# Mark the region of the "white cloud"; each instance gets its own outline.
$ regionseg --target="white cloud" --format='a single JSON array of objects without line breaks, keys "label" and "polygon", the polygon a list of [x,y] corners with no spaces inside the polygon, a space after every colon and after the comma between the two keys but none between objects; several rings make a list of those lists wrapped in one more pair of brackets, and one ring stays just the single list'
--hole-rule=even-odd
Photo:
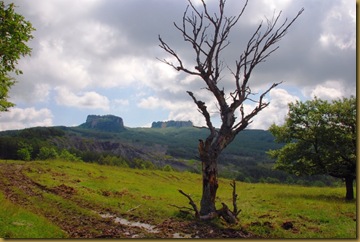
[{"label": "white cloud", "polygon": [[28,104],[32,104],[49,101],[50,97],[51,85],[46,83],[41,83],[43,82],[36,83],[37,80],[29,80],[27,81],[22,78],[16,78],[17,81],[13,87],[11,88],[10,93],[11,102],[16,103],[14,104],[24,102]]},{"label": "white cloud", "polygon": [[109,54],[112,50],[118,46],[124,46],[128,44],[125,36],[120,35],[118,30],[97,21],[85,21],[80,23],[76,26],[78,26],[74,32],[78,32],[80,38],[81,39],[77,40],[85,46],[86,51],[92,52],[99,56],[103,56]]},{"label": "white cloud", "polygon": [[95,109],[109,110],[109,100],[108,98],[97,93],[92,91],[93,92],[86,92],[80,93],[77,95],[64,88],[58,88],[60,87],[54,89],[57,91],[56,101],[58,105],[65,106],[80,108]]},{"label": "white cloud", "polygon": [[104,63],[99,63],[98,69],[102,68],[95,73],[94,72],[95,79],[98,81],[93,85],[105,88],[123,87],[127,87],[136,84],[134,83],[141,84],[141,80],[147,79],[147,75],[146,70],[148,70],[148,66],[145,59],[138,58],[131,56],[120,56],[116,58],[112,58],[108,60]]},{"label": "white cloud", "polygon": [[[83,57],[74,57],[67,54],[64,39],[48,38],[46,39],[40,40],[38,49],[32,56],[31,58],[24,59],[21,63],[21,68],[27,76],[22,76],[20,84],[24,82],[26,84],[39,85],[37,84],[70,86],[74,89],[79,90],[88,86],[92,79],[88,72],[90,61]],[[24,92],[25,96],[28,92]]]},{"label": "white cloud", "polygon": [[[284,89],[279,88],[275,88],[270,91],[269,95],[269,99],[270,103],[269,106],[262,110],[258,115],[253,118],[253,122],[247,128],[262,129],[267,129],[274,123],[278,125],[283,124],[286,116],[288,112],[288,103],[294,102],[300,99],[296,96],[292,95]],[[255,105],[251,105],[248,110],[252,110]]]},{"label": "white cloud", "polygon": [[[49,97],[50,91],[51,88],[49,84],[44,83],[34,84],[34,90],[33,97],[37,97],[36,98],[36,102],[42,102],[47,101]],[[33,100],[35,98],[32,98],[32,99],[33,103],[35,100]]]},{"label": "white cloud", "polygon": [[128,106],[129,104],[129,100],[125,99],[115,99],[114,101],[113,99],[113,104],[117,106]]},{"label": "white cloud", "polygon": [[[36,4],[29,3],[26,7],[28,8],[28,12],[38,17],[41,21],[41,25],[48,26],[52,26],[60,24],[64,22],[69,23],[73,23],[73,20],[78,18],[79,16],[83,16],[90,12],[96,6],[97,0],[81,0],[73,1],[55,0],[50,1],[42,1],[41,4]],[[17,6],[22,6],[25,4],[21,2],[16,0],[15,1]],[[20,2],[22,4],[16,3],[16,2]]]},{"label": "white cloud", "polygon": [[[206,124],[204,116],[198,111],[197,110],[195,104],[194,104],[193,108],[187,110],[177,111],[172,111],[169,113],[168,120],[188,121],[192,121],[193,125],[199,127],[206,126]],[[214,125],[216,124],[214,123],[213,123]]]},{"label": "white cloud", "polygon": [[[258,0],[256,1],[248,1],[247,7],[240,20],[240,24],[256,26],[260,24],[262,20],[266,22],[267,17],[270,21],[273,16],[278,14],[279,12],[283,10],[286,12],[281,15],[286,15],[289,13],[286,11],[293,1],[289,0]],[[228,14],[229,12],[233,15],[237,15],[243,7],[245,1],[234,1],[232,2],[228,1],[225,7],[225,10]]]},{"label": "white cloud", "polygon": [[[343,83],[341,81],[329,80],[319,84],[318,84],[313,87],[308,87],[304,89],[304,91],[305,95],[311,97],[312,99],[315,97],[326,100],[330,100],[337,99],[344,97],[345,95],[349,93],[346,93]],[[350,94],[355,91],[356,90],[352,90],[351,89]]]},{"label": "white cloud", "polygon": [[356,25],[355,2],[346,0],[342,0],[336,2],[329,11],[325,14],[325,18],[322,22],[322,32],[319,39],[320,43],[325,47],[329,48],[336,47],[340,49],[347,49],[349,48],[355,50],[356,48]]},{"label": "white cloud", "polygon": [[162,106],[160,102],[159,98],[151,96],[146,98],[141,99],[139,103],[138,102],[138,107],[146,109],[154,109],[158,108]]},{"label": "white cloud", "polygon": [[12,108],[7,112],[2,112],[0,115],[0,131],[6,130],[21,129],[29,127],[44,126],[52,126],[53,124],[52,118],[53,118],[52,112],[48,109],[44,108],[37,110],[34,108],[23,108],[25,109],[14,107],[16,108]]},{"label": "white cloud", "polygon": [[183,102],[177,102],[174,100],[168,100],[157,98],[159,97],[149,96],[151,97],[143,98],[141,99],[138,105],[138,107],[146,109],[154,109],[161,108],[171,110],[178,110],[187,109],[192,106],[193,106],[193,103],[191,101]]},{"label": "white cloud", "polygon": [[[201,126],[205,125],[204,117],[199,112],[196,106],[189,97],[189,101],[173,100],[167,100],[158,98],[158,97],[151,96],[146,98],[141,99],[138,105],[140,108],[149,109],[163,109],[169,111],[168,120],[173,120],[186,121],[191,120],[195,126]],[[208,109],[211,110],[211,107]]]}]

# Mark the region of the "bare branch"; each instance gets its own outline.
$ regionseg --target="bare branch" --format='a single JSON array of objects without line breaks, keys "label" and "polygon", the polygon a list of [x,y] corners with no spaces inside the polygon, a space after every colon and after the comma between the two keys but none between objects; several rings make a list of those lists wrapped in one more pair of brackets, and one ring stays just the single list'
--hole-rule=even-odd
[{"label": "bare branch", "polygon": [[207,112],[207,107],[204,102],[200,101],[197,100],[192,92],[188,91],[186,92],[190,95],[194,102],[197,106],[202,114],[205,118],[207,125],[211,132],[213,138],[214,137],[215,137],[217,132],[211,121],[210,115],[208,111]]},{"label": "bare branch", "polygon": [[189,74],[194,75],[200,75],[199,73],[195,72],[189,70],[184,67],[183,63],[180,58],[177,54],[169,45],[164,42],[160,36],[158,38],[161,44],[159,46],[167,52],[174,57],[175,57],[178,62],[179,65],[177,66],[174,64],[164,59],[165,60],[157,59],[164,63],[172,67],[176,70],[179,71],[183,71]]},{"label": "bare branch", "polygon": [[258,105],[253,109],[253,111],[249,114],[245,116],[244,114],[243,107],[242,105],[240,109],[242,116],[242,117],[241,121],[234,125],[232,129],[235,134],[239,133],[241,131],[247,127],[247,125],[251,123],[252,122],[251,119],[255,116],[262,110],[267,107],[270,103],[268,102],[263,102],[263,99],[268,92],[274,88],[282,83],[283,82],[278,82],[280,83],[273,83],[271,87],[269,88],[262,94],[261,95],[258,102],[257,101]]},{"label": "bare branch", "polygon": [[238,210],[237,205],[237,199],[238,195],[236,193],[236,183],[234,179],[230,184],[233,189],[232,193],[233,203],[233,210],[232,214],[233,213],[236,218],[238,215],[241,211],[242,210]]},{"label": "bare branch", "polygon": [[188,198],[189,202],[190,205],[192,206],[195,213],[195,217],[198,218],[200,217],[200,215],[196,205],[190,196],[191,195],[189,195],[185,193],[181,190],[179,189],[178,191],[183,195]]},{"label": "bare branch", "polygon": [[222,217],[227,223],[232,224],[236,224],[238,221],[235,215],[229,210],[228,206],[224,203],[222,203],[222,208],[218,210],[217,211],[218,216]]}]

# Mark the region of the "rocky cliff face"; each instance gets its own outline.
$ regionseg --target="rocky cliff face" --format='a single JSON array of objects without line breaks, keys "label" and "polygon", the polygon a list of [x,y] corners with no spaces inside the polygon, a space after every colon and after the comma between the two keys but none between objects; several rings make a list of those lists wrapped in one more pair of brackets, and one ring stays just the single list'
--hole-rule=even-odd
[{"label": "rocky cliff face", "polygon": [[112,115],[106,115],[102,116],[98,115],[88,115],[86,121],[86,123],[80,125],[80,127],[84,128],[100,130],[100,131],[115,132],[121,131],[125,129],[122,118]]},{"label": "rocky cliff face", "polygon": [[183,127],[192,127],[193,125],[191,121],[174,121],[173,120],[164,122],[163,121],[153,122],[151,128],[163,128],[174,127],[178,128]]}]

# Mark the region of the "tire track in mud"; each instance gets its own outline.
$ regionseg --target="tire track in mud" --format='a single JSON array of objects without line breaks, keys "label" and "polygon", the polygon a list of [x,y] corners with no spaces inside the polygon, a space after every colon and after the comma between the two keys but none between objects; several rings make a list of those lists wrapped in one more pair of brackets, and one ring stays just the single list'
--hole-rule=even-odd
[{"label": "tire track in mud", "polygon": [[[32,211],[45,217],[60,228],[67,233],[69,238],[95,238],[99,237],[106,238],[125,238],[134,233],[129,233],[129,232],[127,227],[116,224],[109,219],[105,219],[95,215],[91,216],[81,213],[76,209],[66,208],[60,204],[49,201],[44,197],[44,193],[51,193],[55,195],[60,196],[65,199],[69,200],[69,192],[65,189],[68,188],[64,185],[54,189],[50,189],[32,180],[23,173],[24,165],[14,164],[0,164],[0,189],[8,200],[15,204],[19,205],[30,211]],[[51,209],[43,209],[37,204],[33,204],[39,199],[43,203],[53,208]],[[78,206],[84,208],[85,204],[75,204]]]}]

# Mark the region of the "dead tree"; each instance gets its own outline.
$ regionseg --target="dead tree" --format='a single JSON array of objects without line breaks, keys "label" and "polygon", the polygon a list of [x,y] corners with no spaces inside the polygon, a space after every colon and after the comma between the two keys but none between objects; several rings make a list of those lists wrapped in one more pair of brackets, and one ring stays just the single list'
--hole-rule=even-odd
[{"label": "dead tree", "polygon": [[[227,66],[234,81],[234,89],[225,95],[224,89],[219,87],[219,82],[222,77],[221,73],[224,69],[224,63],[222,59],[222,53],[230,44],[228,38],[231,31],[238,22],[248,4],[248,0],[246,0],[243,7],[238,15],[229,17],[224,15],[224,11],[226,0],[219,0],[219,6],[218,13],[210,14],[206,2],[202,0],[202,10],[198,10],[192,2],[188,0],[189,4],[184,13],[181,25],[174,23],[175,27],[182,35],[185,41],[191,45],[195,56],[195,66],[186,66],[178,53],[159,36],[160,47],[176,60],[176,64],[165,59],[160,60],[176,70],[201,78],[204,82],[208,91],[215,97],[221,118],[221,125],[219,129],[215,128],[212,122],[210,113],[205,102],[197,99],[192,91],[187,92],[197,106],[199,111],[204,117],[208,128],[210,132],[205,141],[199,140],[199,153],[202,164],[202,197],[200,207],[199,216],[211,218],[216,211],[215,200],[218,187],[218,174],[217,161],[220,154],[234,139],[239,132],[243,130],[252,122],[252,118],[269,105],[263,98],[271,89],[277,87],[281,82],[274,83],[255,100],[250,97],[254,94],[249,85],[250,78],[256,66],[267,59],[271,54],[279,48],[276,44],[286,35],[288,29],[302,13],[302,8],[290,22],[286,19],[279,24],[281,12],[271,20],[267,19],[265,25],[262,21],[247,43],[245,48],[232,68]],[[255,102],[256,106],[251,112],[245,113],[244,104],[246,100]],[[235,112],[239,113],[237,118]]]}]

